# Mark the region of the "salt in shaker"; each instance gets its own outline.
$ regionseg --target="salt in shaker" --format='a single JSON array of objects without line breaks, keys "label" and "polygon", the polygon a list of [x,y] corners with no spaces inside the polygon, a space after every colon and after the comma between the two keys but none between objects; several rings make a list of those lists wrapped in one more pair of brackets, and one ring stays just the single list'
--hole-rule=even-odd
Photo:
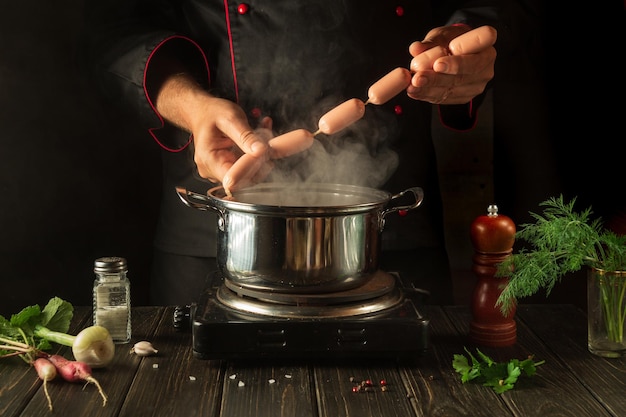
[{"label": "salt in shaker", "polygon": [[128,343],[131,338],[131,318],[130,285],[127,275],[128,270],[126,259],[119,257],[104,257],[94,260],[94,270],[96,277],[93,288],[93,324],[106,327],[115,343]]}]

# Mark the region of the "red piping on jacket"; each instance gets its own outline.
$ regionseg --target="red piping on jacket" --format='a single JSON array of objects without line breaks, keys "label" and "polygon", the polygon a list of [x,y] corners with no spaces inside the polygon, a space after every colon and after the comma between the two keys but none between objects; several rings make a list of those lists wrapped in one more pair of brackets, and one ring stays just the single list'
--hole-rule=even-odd
[{"label": "red piping on jacket", "polygon": [[229,40],[229,45],[231,61],[231,65],[233,77],[234,88],[235,92],[235,97],[238,104],[239,101],[237,76],[235,63],[234,52],[234,48],[233,41],[229,11],[228,0],[224,0],[224,9],[226,22],[226,26]]},{"label": "red piping on jacket", "polygon": [[447,129],[451,131],[458,132],[467,132],[473,130],[477,126],[478,122],[478,110],[474,110],[474,100],[472,99],[468,104],[468,110],[467,115],[472,121],[472,125],[466,128],[461,129],[450,126],[445,122],[441,112],[442,105],[437,105],[437,112],[440,124]]},{"label": "red piping on jacket", "polygon": [[147,129],[153,138],[161,148],[170,152],[180,152],[189,146],[193,139],[193,135],[190,134],[189,139],[183,146],[177,149],[171,148],[162,143],[157,137],[155,131],[164,128],[165,122],[163,118],[157,110],[155,105],[147,91],[146,84],[147,71],[152,58],[159,48],[163,46],[166,43],[174,39],[182,39],[190,42],[197,48],[201,55],[204,62],[207,73],[207,80],[210,86],[210,72],[207,58],[201,47],[194,41],[186,36],[179,35],[175,35],[162,40],[153,50],[147,60],[143,73],[143,87],[145,96],[150,106],[161,122],[161,126]]}]

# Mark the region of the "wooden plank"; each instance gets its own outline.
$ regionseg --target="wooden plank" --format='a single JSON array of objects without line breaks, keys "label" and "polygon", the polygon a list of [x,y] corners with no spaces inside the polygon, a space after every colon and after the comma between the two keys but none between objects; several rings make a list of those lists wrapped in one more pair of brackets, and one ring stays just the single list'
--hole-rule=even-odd
[{"label": "wooden plank", "polygon": [[578,379],[607,410],[614,416],[626,416],[626,362],[626,358],[604,358],[591,354],[587,348],[587,318],[585,313],[576,307],[567,305],[535,305],[531,306],[523,305],[518,308],[518,315],[560,359],[574,377]]},{"label": "wooden plank", "polygon": [[219,362],[196,359],[193,355],[191,333],[178,331],[174,328],[172,323],[174,308],[169,306],[162,315],[155,315],[158,320],[158,328],[155,332],[137,332],[137,338],[133,337],[133,341],[144,340],[151,341],[158,351],[157,355],[140,358],[135,355],[125,354],[128,358],[125,365],[137,370],[137,374],[131,384],[124,389],[129,392],[125,397],[121,391],[123,401],[119,417],[158,416],[216,416],[219,409],[220,382],[223,376]]},{"label": "wooden plank", "polygon": [[[315,363],[314,374],[316,389],[316,395],[320,410],[319,415],[323,417],[407,417],[415,415],[407,396],[407,392],[395,361],[385,360],[363,360]],[[362,387],[355,392],[356,387]],[[368,380],[372,385],[367,384]]]},{"label": "wooden plank", "polygon": [[306,364],[295,361],[278,361],[274,360],[248,361],[228,361],[223,384],[223,392],[220,417],[229,417],[255,416],[262,417],[312,417],[317,415],[316,406],[312,399],[312,393],[310,369]]},{"label": "wooden plank", "polygon": [[440,307],[432,306],[425,306],[421,308],[425,316],[429,318],[431,331],[431,347],[424,357],[419,359],[417,366],[406,366],[402,368],[408,385],[412,391],[411,396],[413,406],[417,415],[422,416],[458,416],[487,417],[512,415],[499,396],[491,390],[480,386],[476,387],[469,384],[462,384],[459,376],[452,367],[453,354],[458,353],[464,353],[463,348],[466,343],[463,336],[444,313]]},{"label": "wooden plank", "polygon": [[[21,414],[23,410],[28,408],[29,402],[34,399],[38,400],[42,407],[38,415],[49,414],[48,406],[43,392],[42,383],[38,378],[36,372],[22,360],[18,358],[3,358],[0,362],[0,373],[2,377],[0,380],[0,415],[4,417],[17,416]],[[85,310],[75,309],[73,317],[68,333],[75,334],[84,327],[86,322],[90,319],[87,315]],[[69,351],[65,347],[56,346],[50,353],[63,353]],[[48,385],[51,392],[54,388],[56,382],[54,382]]]},{"label": "wooden plank", "polygon": [[3,375],[0,379],[0,415],[4,417],[18,416],[36,394],[39,389],[42,385],[33,369],[22,360],[18,358],[3,358],[0,362],[0,375]]},{"label": "wooden plank", "polygon": [[[513,358],[522,359],[532,355],[538,360],[543,360],[547,362],[540,366],[536,375],[530,378],[521,378],[516,384],[515,388],[500,395],[502,399],[512,411],[514,415],[527,417],[553,415],[577,417],[597,417],[610,415],[573,375],[571,369],[567,368],[554,352],[541,341],[534,333],[534,329],[517,319],[517,332],[518,340],[515,345],[507,347],[483,347],[472,344],[466,336],[467,346],[471,351],[477,347],[484,353],[498,361],[507,361]],[[468,308],[447,308],[446,311],[457,328],[463,335],[468,335],[471,316]],[[561,331],[555,332],[558,324],[550,314],[543,316],[543,321],[551,325],[554,336],[559,337],[568,337]],[[473,384],[467,384],[474,392],[492,389]]]}]

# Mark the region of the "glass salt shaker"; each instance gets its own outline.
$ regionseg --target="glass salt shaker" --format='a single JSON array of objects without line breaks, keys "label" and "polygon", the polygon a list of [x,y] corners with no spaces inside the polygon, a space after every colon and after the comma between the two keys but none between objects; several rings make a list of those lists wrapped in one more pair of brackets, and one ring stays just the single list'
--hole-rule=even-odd
[{"label": "glass salt shaker", "polygon": [[130,283],[127,277],[128,268],[126,259],[119,257],[104,257],[94,260],[94,271],[96,276],[93,289],[93,323],[108,329],[114,342],[118,344],[130,342],[131,336],[131,314],[130,291]]}]

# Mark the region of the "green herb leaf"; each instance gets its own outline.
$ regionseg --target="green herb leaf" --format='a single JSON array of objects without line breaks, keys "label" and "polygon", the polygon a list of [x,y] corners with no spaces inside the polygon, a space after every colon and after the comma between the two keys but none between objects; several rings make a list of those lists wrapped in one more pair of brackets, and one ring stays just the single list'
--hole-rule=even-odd
[{"label": "green herb leaf", "polygon": [[536,367],[546,362],[544,361],[536,362],[531,358],[526,359],[521,361],[517,359],[512,359],[508,362],[499,363],[494,361],[478,349],[476,349],[476,353],[480,360],[476,359],[466,347],[465,349],[472,362],[471,367],[466,356],[458,354],[454,355],[452,364],[455,371],[461,375],[461,381],[465,383],[473,380],[486,386],[492,387],[494,391],[500,394],[513,388],[521,375],[531,376],[536,373]]},{"label": "green herb leaf", "polygon": [[512,311],[517,299],[530,296],[543,289],[548,297],[554,286],[567,274],[577,271],[586,266],[599,268],[608,271],[617,271],[626,269],[626,235],[620,236],[603,228],[601,219],[591,219],[591,208],[578,212],[574,211],[575,198],[569,202],[565,202],[562,195],[557,198],[550,198],[539,205],[544,207],[543,215],[530,212],[536,223],[522,225],[516,234],[516,238],[526,241],[529,246],[510,256],[498,265],[496,276],[508,277],[508,282],[496,302],[506,316]]},{"label": "green herb leaf", "polygon": [[[43,326],[53,331],[64,333],[68,332],[73,314],[73,306],[68,302],[57,297],[53,297],[43,309],[38,305],[34,305],[26,307],[19,312],[11,316],[10,321],[0,315],[0,337],[6,341],[11,341],[25,344],[37,350],[49,350],[52,344],[44,338],[40,337],[35,334],[35,328],[38,326]],[[14,350],[0,349],[0,357],[14,354]]]}]

